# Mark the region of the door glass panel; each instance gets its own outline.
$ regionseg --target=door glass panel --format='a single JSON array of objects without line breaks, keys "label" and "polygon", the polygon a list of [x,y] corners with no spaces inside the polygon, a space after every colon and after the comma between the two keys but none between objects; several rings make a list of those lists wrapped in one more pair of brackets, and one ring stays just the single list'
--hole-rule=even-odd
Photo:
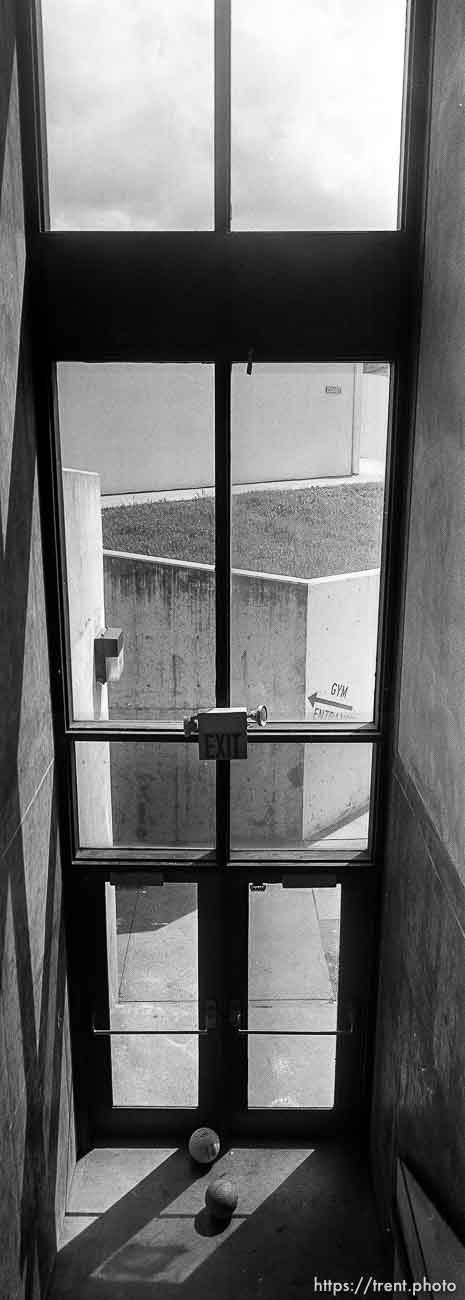
[{"label": "door glass panel", "polygon": [[79,843],[81,848],[121,846],[190,846],[210,850],[215,842],[215,762],[199,762],[196,743],[113,742],[93,741],[75,743],[75,750],[78,808]]},{"label": "door glass panel", "polygon": [[389,398],[389,367],[383,364],[254,364],[251,377],[244,366],[234,365],[232,379],[232,458],[233,480],[232,515],[232,703],[252,709],[264,701],[270,720],[356,724],[373,720]]},{"label": "door glass panel", "polygon": [[[157,887],[107,886],[107,938],[110,1026],[115,1033],[111,1040],[113,1104],[117,1106],[191,1107],[198,1105],[198,1037],[181,1031],[198,1030],[198,962],[197,885],[178,882]],[[153,1030],[169,1032],[152,1034]]]},{"label": "door glass panel", "polygon": [[357,5],[343,5],[336,0],[232,0],[232,188],[233,230],[343,230],[396,229],[397,221],[406,13],[406,0],[358,0]]},{"label": "door glass panel", "polygon": [[[110,364],[61,364],[58,368],[58,387],[74,719],[150,719],[175,721],[215,701],[214,399],[213,366]],[[106,627],[123,631],[124,663],[105,670],[103,683],[95,661],[95,641]]]},{"label": "door glass panel", "polygon": [[258,888],[251,886],[249,891],[248,1030],[261,1031],[248,1037],[248,1106],[267,1108],[332,1107],[334,1100],[337,1012],[339,954],[340,886],[328,888],[285,888],[280,883]]},{"label": "door glass panel", "polygon": [[44,41],[46,110],[52,230],[183,230],[212,229],[213,216],[213,0],[134,0],[129,4],[117,0],[42,0]]},{"label": "door glass panel", "polygon": [[372,757],[372,746],[367,744],[329,743],[304,744],[294,743],[249,743],[247,761],[231,763],[231,837],[234,848],[304,848],[323,852],[362,852],[368,848]]}]

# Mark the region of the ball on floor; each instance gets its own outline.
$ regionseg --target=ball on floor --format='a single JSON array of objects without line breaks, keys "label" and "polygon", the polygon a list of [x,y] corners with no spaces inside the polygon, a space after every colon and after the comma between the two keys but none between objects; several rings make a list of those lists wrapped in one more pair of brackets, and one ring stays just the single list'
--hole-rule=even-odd
[{"label": "ball on floor", "polygon": [[232,1180],[228,1177],[223,1176],[215,1179],[208,1186],[206,1192],[206,1204],[212,1216],[217,1219],[224,1220],[230,1219],[238,1203],[238,1194],[236,1186]]},{"label": "ball on floor", "polygon": [[220,1149],[220,1139],[217,1133],[209,1127],[202,1127],[195,1130],[192,1134],[189,1140],[188,1147],[189,1153],[194,1161],[199,1164],[211,1164],[218,1156]]}]

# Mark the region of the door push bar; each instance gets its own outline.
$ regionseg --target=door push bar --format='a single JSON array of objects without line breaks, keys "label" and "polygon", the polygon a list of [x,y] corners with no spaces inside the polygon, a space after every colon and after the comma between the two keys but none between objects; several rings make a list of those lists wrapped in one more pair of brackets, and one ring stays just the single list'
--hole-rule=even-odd
[{"label": "door push bar", "polygon": [[92,1034],[99,1037],[118,1036],[168,1036],[172,1037],[176,1035],[189,1036],[204,1036],[217,1028],[217,1015],[216,1004],[214,1000],[207,1000],[205,1004],[205,1022],[203,1027],[198,1029],[179,1029],[175,1027],[166,1029],[119,1029],[99,1028],[95,1027],[95,1014],[92,1018]]},{"label": "door push bar", "polygon": [[184,734],[188,737],[198,738],[200,759],[223,760],[247,759],[247,723],[251,722],[260,727],[266,727],[268,715],[266,705],[261,705],[249,713],[246,708],[214,708],[194,714],[184,720]]},{"label": "door push bar", "polygon": [[[92,1033],[94,1037],[135,1036],[205,1036],[217,1029],[217,1008],[214,1000],[208,999],[205,1004],[205,1018],[204,1027],[197,1029],[179,1029],[175,1027],[164,1029],[122,1029],[99,1028],[95,1026],[95,1014],[92,1018]],[[230,1023],[238,1035],[243,1037],[256,1036],[325,1036],[338,1037],[352,1035],[355,1031],[355,1017],[353,1008],[350,1009],[350,1018],[348,1026],[334,1030],[301,1030],[285,1029],[281,1030],[265,1029],[250,1030],[241,1028],[242,1012],[240,1002],[233,1000],[230,1004]]]},{"label": "door push bar", "polygon": [[283,1029],[278,1030],[272,1029],[245,1029],[241,1028],[242,1012],[239,1001],[231,1001],[230,1006],[230,1023],[240,1037],[259,1036],[293,1036],[317,1036],[343,1037],[355,1034],[355,1018],[353,1008],[349,1011],[349,1022],[347,1026],[333,1030],[305,1030]]}]

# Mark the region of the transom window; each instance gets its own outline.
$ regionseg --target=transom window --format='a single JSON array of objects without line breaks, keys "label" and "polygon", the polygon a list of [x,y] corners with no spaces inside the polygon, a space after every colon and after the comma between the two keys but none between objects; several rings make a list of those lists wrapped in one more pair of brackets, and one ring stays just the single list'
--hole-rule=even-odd
[{"label": "transom window", "polygon": [[102,0],[97,7],[91,0],[43,0],[47,120],[52,230],[211,230],[219,224],[214,202],[221,178],[230,191],[232,230],[388,230],[397,228],[405,31],[405,0],[357,0],[349,5],[336,0],[170,0]]}]

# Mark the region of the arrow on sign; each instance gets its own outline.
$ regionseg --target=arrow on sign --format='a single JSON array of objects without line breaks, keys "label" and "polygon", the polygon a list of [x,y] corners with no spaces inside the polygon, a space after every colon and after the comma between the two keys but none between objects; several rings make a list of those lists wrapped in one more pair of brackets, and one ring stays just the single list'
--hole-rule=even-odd
[{"label": "arrow on sign", "polygon": [[339,710],[352,711],[352,706],[349,706],[335,699],[328,699],[319,696],[317,692],[315,692],[307,698],[313,708],[314,708],[317,703]]}]

